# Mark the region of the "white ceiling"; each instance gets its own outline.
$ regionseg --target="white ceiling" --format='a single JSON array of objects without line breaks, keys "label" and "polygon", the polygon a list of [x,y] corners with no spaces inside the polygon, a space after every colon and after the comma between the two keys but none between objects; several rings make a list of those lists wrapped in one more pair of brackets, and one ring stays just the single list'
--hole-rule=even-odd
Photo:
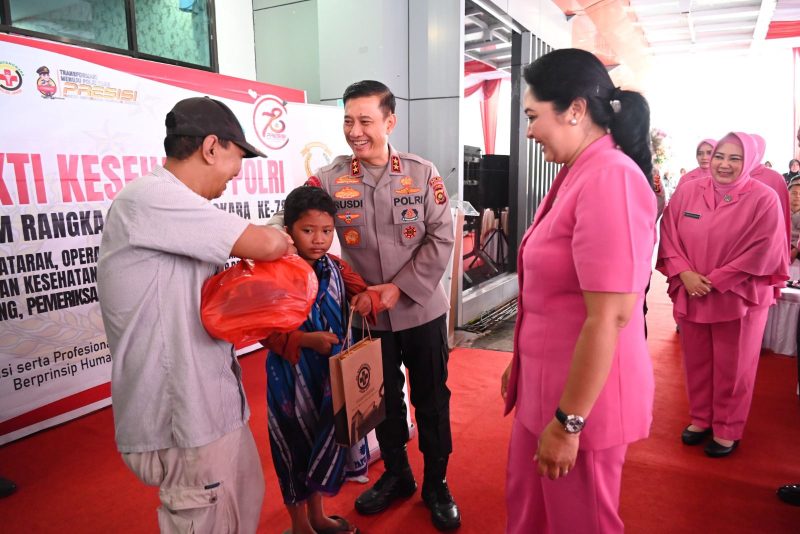
[{"label": "white ceiling", "polygon": [[744,51],[764,41],[772,21],[800,21],[800,0],[630,0],[629,11],[635,15],[637,22],[650,46],[650,52],[654,55],[682,54],[689,52]]}]

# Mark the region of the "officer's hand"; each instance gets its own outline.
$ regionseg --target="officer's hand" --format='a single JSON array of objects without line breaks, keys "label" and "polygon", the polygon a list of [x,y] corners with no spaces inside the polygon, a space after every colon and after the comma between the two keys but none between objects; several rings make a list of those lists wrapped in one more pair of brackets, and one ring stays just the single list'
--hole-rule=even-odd
[{"label": "officer's hand", "polygon": [[400,295],[400,289],[394,283],[387,283],[368,287],[369,290],[377,291],[380,295],[380,301],[383,307],[388,310],[394,307],[399,299]]},{"label": "officer's hand", "polygon": [[302,347],[309,348],[322,355],[328,355],[331,353],[332,345],[338,344],[340,341],[337,335],[330,332],[320,332],[308,332],[303,334],[300,344]]},{"label": "officer's hand", "polygon": [[371,312],[372,308],[372,302],[369,296],[365,291],[354,296],[351,300],[351,305],[355,312],[359,313],[363,317],[367,315]]}]

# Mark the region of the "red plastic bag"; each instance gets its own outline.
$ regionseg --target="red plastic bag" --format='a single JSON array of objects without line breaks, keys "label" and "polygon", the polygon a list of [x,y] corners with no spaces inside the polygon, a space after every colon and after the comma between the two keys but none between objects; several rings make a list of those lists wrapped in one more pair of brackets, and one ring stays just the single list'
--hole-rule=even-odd
[{"label": "red plastic bag", "polygon": [[295,330],[306,320],[318,290],[317,276],[307,262],[298,256],[292,255],[270,262],[256,262],[252,260],[244,260],[208,279],[204,284],[201,296],[201,321],[211,336],[228,341],[238,346],[260,341],[272,332],[286,332]]}]

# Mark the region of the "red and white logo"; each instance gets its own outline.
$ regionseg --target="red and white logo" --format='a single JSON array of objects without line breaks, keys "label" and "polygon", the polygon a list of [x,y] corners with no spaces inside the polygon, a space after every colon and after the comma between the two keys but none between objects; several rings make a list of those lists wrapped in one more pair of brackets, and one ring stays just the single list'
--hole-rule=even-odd
[{"label": "red and white logo", "polygon": [[0,90],[6,94],[16,94],[20,92],[23,80],[23,74],[22,70],[14,64],[6,61],[0,61]]},{"label": "red and white logo", "polygon": [[285,103],[281,98],[271,95],[264,95],[257,100],[254,107],[253,122],[254,128],[259,139],[266,147],[273,150],[277,150],[286,146],[289,140],[286,118],[287,114]]}]

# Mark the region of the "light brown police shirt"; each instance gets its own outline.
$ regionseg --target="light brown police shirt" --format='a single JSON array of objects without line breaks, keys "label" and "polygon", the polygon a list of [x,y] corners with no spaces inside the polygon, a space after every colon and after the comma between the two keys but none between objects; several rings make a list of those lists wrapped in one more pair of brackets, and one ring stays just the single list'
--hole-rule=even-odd
[{"label": "light brown police shirt", "polygon": [[308,184],[322,187],[333,197],[337,207],[335,224],[345,260],[371,285],[394,282],[402,294],[394,308],[378,315],[377,330],[399,331],[424,324],[447,312],[450,303],[441,281],[452,251],[454,238],[448,198],[443,180],[432,163],[412,154],[399,152],[390,146],[389,164],[378,181],[365,171],[362,164],[356,157],[340,156],[309,179]]}]

